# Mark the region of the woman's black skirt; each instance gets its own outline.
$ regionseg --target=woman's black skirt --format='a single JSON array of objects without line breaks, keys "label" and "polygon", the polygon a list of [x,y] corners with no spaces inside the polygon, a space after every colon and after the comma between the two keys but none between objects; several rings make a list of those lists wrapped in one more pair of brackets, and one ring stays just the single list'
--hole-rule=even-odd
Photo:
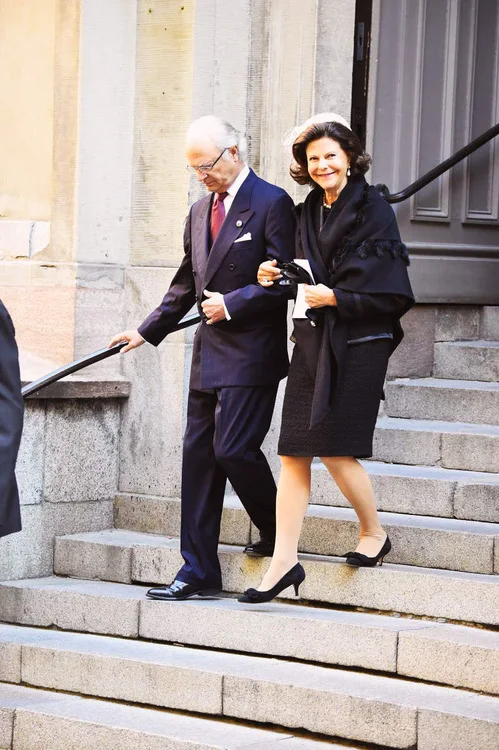
[{"label": "woman's black skirt", "polygon": [[377,339],[368,342],[350,345],[347,352],[343,376],[332,408],[323,421],[313,429],[309,429],[314,383],[307,368],[303,354],[296,344],[293,352],[284,399],[281,430],[278,448],[279,455],[298,456],[352,456],[365,459],[372,455],[372,441],[392,344],[389,339]]}]

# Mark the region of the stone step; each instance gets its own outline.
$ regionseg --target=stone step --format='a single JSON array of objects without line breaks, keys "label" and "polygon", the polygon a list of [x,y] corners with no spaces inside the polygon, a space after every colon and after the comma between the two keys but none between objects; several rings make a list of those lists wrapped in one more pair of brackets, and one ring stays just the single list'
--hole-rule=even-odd
[{"label": "stone step", "polygon": [[[302,555],[301,559],[307,572],[307,578],[300,590],[302,597],[309,600],[369,609],[397,612],[493,625],[499,624],[499,576],[388,564],[374,568],[353,569],[344,564],[343,559],[313,555]],[[133,582],[163,584],[173,579],[182,563],[178,540],[121,530],[105,531],[56,538],[54,568],[56,574],[77,578],[96,579],[127,583]],[[240,547],[220,545],[219,550],[225,591],[241,592],[258,584],[268,564],[268,559],[255,559],[244,555]],[[289,598],[291,594],[288,590],[284,594]]]},{"label": "stone step", "polygon": [[445,468],[492,473],[499,473],[499,427],[492,425],[481,425],[462,422],[458,423],[446,421],[404,418],[400,419],[385,416],[378,419],[374,436],[373,457],[376,461],[400,464],[438,466]]},{"label": "stone step", "polygon": [[480,334],[482,339],[499,341],[499,306],[484,306],[481,308],[480,323]]},{"label": "stone step", "polygon": [[[499,517],[499,475],[487,472],[444,469],[439,466],[412,466],[408,464],[390,464],[379,461],[361,461],[370,476],[379,510],[395,513],[407,513],[412,515],[431,516],[495,523]],[[163,534],[177,536],[180,523],[180,511],[177,498],[167,498],[154,495],[142,495],[135,493],[122,493],[116,496],[114,503],[114,528],[153,534]],[[317,505],[330,505],[349,509],[349,503],[332,480],[324,464],[315,461],[312,465],[312,482],[311,503]],[[235,495],[227,495],[222,520],[221,538],[228,544],[246,544],[250,537],[249,522],[242,524],[236,509],[241,506]]]},{"label": "stone step", "polygon": [[437,378],[457,379],[495,382],[499,381],[499,341],[476,340],[461,342],[444,342],[435,344],[434,353],[435,354],[433,375]]},{"label": "stone step", "polygon": [[0,750],[118,750],[237,750],[273,750],[309,750],[344,749],[344,745],[331,744],[325,745],[310,739],[297,738],[287,733],[246,726],[235,723],[184,715],[168,711],[131,706],[14,685],[0,684]]},{"label": "stone step", "polygon": [[386,414],[392,417],[475,423],[490,425],[499,425],[499,383],[489,383],[473,380],[449,380],[437,378],[402,378],[387,382],[385,390],[386,396]]},{"label": "stone step", "polygon": [[[401,565],[443,569],[476,573],[491,574],[499,572],[499,525],[451,519],[380,512],[379,517],[384,528],[389,535],[393,548],[389,558],[390,563],[397,563]],[[346,551],[355,547],[358,540],[359,527],[357,517],[353,509],[311,505],[305,521],[300,541],[300,552],[322,555],[342,556]]]},{"label": "stone step", "polygon": [[[416,515],[447,517],[496,523],[499,518],[499,474],[495,473],[447,469],[437,466],[417,466],[402,464],[394,464],[372,461],[361,461],[371,478],[378,508],[383,511]],[[311,501],[316,504],[351,507],[330,477],[323,463],[313,463],[312,468],[312,488]],[[389,420],[395,423],[406,420]]]},{"label": "stone step", "polygon": [[[499,524],[382,512],[379,519],[389,535],[393,545],[390,562],[417,566],[491,574],[498,571],[494,571],[494,545],[497,544],[499,562]],[[341,556],[347,551],[355,548],[358,538],[358,519],[351,507],[333,507],[311,504],[308,509],[300,542],[300,551],[313,554]],[[142,498],[138,496],[125,497],[121,495],[117,500],[118,511],[126,505],[131,523],[123,526],[131,530],[176,537],[180,535],[180,500],[172,498]],[[255,541],[260,537],[254,528],[252,535],[249,517],[236,497],[226,497],[220,539],[223,544],[246,545],[252,537]],[[332,481],[327,477],[328,485],[333,485]],[[122,528],[124,523],[117,523],[118,528]],[[497,487],[499,499],[499,480]]]},{"label": "stone step", "polygon": [[[396,678],[260,657],[98,636],[3,625],[0,629],[0,647],[11,662],[17,661],[20,681],[25,685],[196,713],[277,725],[292,731],[297,728],[323,735],[376,744],[386,748],[455,748],[476,750],[478,737],[480,750],[496,750],[499,725],[499,702],[496,698],[444,687],[412,682]],[[459,744],[452,744],[454,737],[459,738]]]},{"label": "stone step", "polygon": [[[256,608],[238,603],[234,598],[197,599],[171,604],[148,600],[143,586],[52,577],[0,583],[0,609],[2,620],[8,623],[135,638],[272,656],[400,674],[473,690],[499,694],[499,633],[473,628],[399,617],[286,604],[278,602]],[[165,606],[170,607],[165,618]]]},{"label": "stone step", "polygon": [[[438,466],[416,466],[369,461],[361,461],[370,476],[379,510],[389,512],[463,519],[495,523],[499,518],[499,474],[445,469]],[[114,528],[164,535],[177,535],[180,522],[180,511],[177,498],[171,498],[133,493],[122,493],[116,496],[114,503]],[[340,507],[351,507],[339,490],[322,463],[315,461],[312,465],[312,481],[311,504]],[[242,524],[236,509],[241,507],[236,495],[227,495],[222,520],[221,538],[228,544],[246,544],[250,537],[249,522]]]}]

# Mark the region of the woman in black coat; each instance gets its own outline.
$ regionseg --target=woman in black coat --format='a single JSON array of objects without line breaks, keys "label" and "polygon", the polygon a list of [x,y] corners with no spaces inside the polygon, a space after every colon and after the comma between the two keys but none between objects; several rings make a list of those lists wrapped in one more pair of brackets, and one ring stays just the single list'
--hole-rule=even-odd
[{"label": "woman in black coat", "polygon": [[18,353],[12,320],[3,304],[0,300],[0,537],[16,532],[21,530],[21,523],[18,492],[14,471],[21,437],[23,422],[23,403],[19,370]]},{"label": "woman in black coat", "polygon": [[[354,133],[339,122],[318,122],[307,127],[294,141],[291,175],[300,184],[310,184],[314,188],[298,208],[297,258],[307,260],[315,283],[298,287],[306,305],[295,304],[293,340],[295,344],[285,393],[279,447],[282,468],[277,495],[277,533],[273,560],[258,589],[248,589],[240,600],[255,603],[272,599],[285,588],[294,584],[296,592],[306,573],[297,561],[298,542],[310,495],[312,457],[319,456],[341,491],[355,509],[360,522],[360,538],[356,550],[345,555],[350,566],[374,566],[391,550],[391,543],[379,522],[370,477],[357,459],[371,457],[373,435],[390,355],[403,338],[400,319],[414,302],[407,271],[408,251],[401,241],[393,209],[363,177],[371,162]],[[283,273],[270,261],[260,265],[258,280],[264,287],[280,281]]]}]

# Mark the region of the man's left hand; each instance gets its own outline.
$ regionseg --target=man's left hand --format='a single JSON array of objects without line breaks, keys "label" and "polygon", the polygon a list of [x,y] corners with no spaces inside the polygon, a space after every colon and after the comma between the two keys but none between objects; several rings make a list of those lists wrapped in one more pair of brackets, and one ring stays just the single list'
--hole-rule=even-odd
[{"label": "man's left hand", "polygon": [[208,319],[207,322],[208,325],[223,321],[226,317],[223,302],[223,294],[216,292],[211,292],[205,289],[204,294],[208,299],[202,302],[201,308]]},{"label": "man's left hand", "polygon": [[336,306],[336,298],[333,290],[322,284],[316,285],[304,285],[305,289],[305,302],[312,308],[318,308],[326,306]]}]

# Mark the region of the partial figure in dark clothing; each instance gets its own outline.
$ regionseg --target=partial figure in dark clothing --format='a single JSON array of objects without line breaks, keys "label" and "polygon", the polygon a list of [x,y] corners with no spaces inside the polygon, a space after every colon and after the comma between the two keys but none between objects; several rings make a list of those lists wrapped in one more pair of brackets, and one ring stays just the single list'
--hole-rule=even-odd
[{"label": "partial figure in dark clothing", "polygon": [[21,438],[23,423],[23,405],[17,348],[13,323],[8,312],[0,300],[0,538],[21,530],[21,521],[18,491],[15,475],[15,467]]},{"label": "partial figure in dark clothing", "polygon": [[[355,551],[344,554],[350,566],[374,566],[391,550],[390,540],[379,523],[370,477],[357,459],[372,455],[372,441],[390,355],[404,337],[399,320],[414,303],[407,270],[409,263],[407,250],[401,240],[393,209],[363,177],[371,162],[354,133],[332,116],[306,126],[293,143],[294,162],[290,174],[297,182],[314,186],[298,210],[296,259],[308,263],[314,283],[299,285],[294,315],[294,349],[285,393],[279,447],[282,469],[278,486],[276,518],[277,528],[273,560],[258,589],[249,589],[239,600],[252,603],[270,600],[291,584],[297,591],[306,574],[297,560],[298,543],[310,493],[312,459],[319,456],[346,498],[354,508],[360,521],[360,539]],[[283,274],[271,259],[260,266],[257,280],[265,287],[278,283]]]}]

